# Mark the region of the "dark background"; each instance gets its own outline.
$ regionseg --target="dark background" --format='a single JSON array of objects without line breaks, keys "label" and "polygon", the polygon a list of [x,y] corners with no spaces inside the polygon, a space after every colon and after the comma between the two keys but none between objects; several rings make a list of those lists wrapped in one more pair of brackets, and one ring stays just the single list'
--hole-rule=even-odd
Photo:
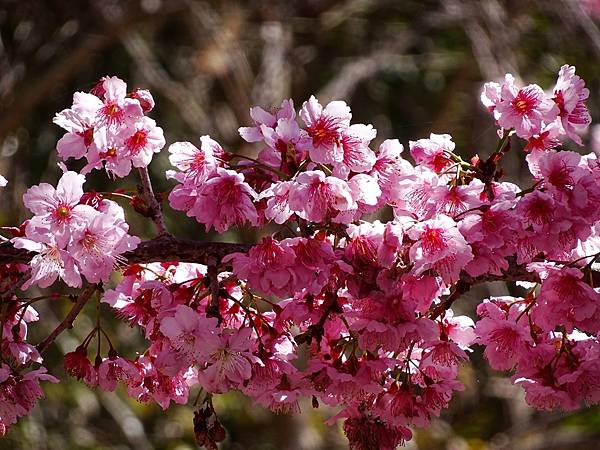
[{"label": "dark background", "polygon": [[[355,122],[371,123],[379,130],[375,145],[387,138],[399,138],[403,144],[431,133],[451,133],[462,156],[490,155],[497,139],[492,118],[478,102],[481,85],[511,72],[526,83],[535,82],[550,90],[562,63],[574,64],[591,89],[589,104],[594,119],[599,119],[600,37],[597,2],[572,0],[508,1],[486,0],[408,1],[397,0],[292,1],[80,0],[0,1],[0,172],[10,181],[0,194],[0,225],[16,225],[29,216],[20,199],[27,186],[44,181],[55,184],[60,176],[54,145],[63,132],[50,121],[56,112],[70,106],[73,91],[90,89],[102,75],[118,75],[131,86],[150,88],[158,105],[150,115],[164,128],[168,144],[182,139],[197,142],[200,135],[209,134],[226,148],[249,154],[258,150],[239,139],[237,128],[250,122],[248,111],[252,104],[270,108],[291,96],[297,108],[313,93],[324,103],[343,98],[351,105]],[[538,413],[525,406],[521,389],[512,385],[506,375],[489,370],[476,349],[472,364],[460,372],[467,389],[454,399],[449,410],[427,430],[419,431],[407,448],[462,450],[507,449],[600,450],[600,410],[595,408],[574,414]],[[164,413],[156,405],[143,405],[122,395],[91,390],[69,379],[58,385],[45,384],[46,397],[27,419],[21,420],[0,444],[0,449],[144,449],[193,450],[192,406],[177,406]],[[222,449],[263,449],[310,450],[347,448],[339,424],[328,428],[323,421],[334,412],[304,404],[302,416],[276,416],[233,393],[216,398],[216,410],[230,434]],[[61,355],[72,350],[93,325],[96,309],[90,308],[47,354],[46,364],[54,375],[63,376]],[[31,342],[37,342],[62,319],[70,305],[59,303],[39,306],[42,321],[31,326]],[[175,235],[201,240],[209,238],[198,223],[167,209],[167,226]],[[112,331],[121,354],[131,357],[144,346],[140,332],[115,323]],[[457,308],[472,313],[475,302],[487,296],[507,293],[512,287],[497,282],[471,293]],[[510,179],[528,187],[523,154],[515,147],[505,162]],[[86,189],[136,188],[135,176],[111,183],[102,172],[89,176]],[[172,186],[163,178],[168,163],[166,149],[149,166],[156,190],[164,192]],[[153,229],[129,208],[126,212],[135,234],[151,238]],[[253,236],[229,232],[221,239],[246,241]],[[583,152],[591,151],[593,146],[588,135]],[[110,311],[102,309],[103,319],[112,323]],[[70,162],[69,166],[77,170],[82,164]]]}]

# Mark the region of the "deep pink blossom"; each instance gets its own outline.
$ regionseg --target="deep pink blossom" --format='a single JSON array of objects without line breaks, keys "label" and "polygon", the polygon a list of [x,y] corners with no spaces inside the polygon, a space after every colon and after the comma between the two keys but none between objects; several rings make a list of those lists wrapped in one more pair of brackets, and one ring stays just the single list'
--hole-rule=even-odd
[{"label": "deep pink blossom", "polygon": [[494,298],[486,300],[478,306],[477,312],[481,319],[477,322],[475,330],[481,344],[485,345],[485,355],[492,367],[498,370],[505,370],[513,368],[519,359],[534,344],[527,319],[525,316],[527,305],[522,299],[508,298]]},{"label": "deep pink blossom", "polygon": [[321,171],[308,171],[300,174],[296,177],[295,184],[292,188],[289,197],[289,206],[291,210],[297,212],[301,217],[314,222],[320,222],[334,217],[340,212],[355,209],[356,204],[349,187],[346,182],[338,178],[330,176],[328,177]]},{"label": "deep pink blossom", "polygon": [[300,112],[300,116],[306,125],[308,134],[312,139],[312,144],[313,148],[310,151],[310,156],[313,161],[323,163],[332,163],[343,160],[344,156],[344,152],[341,143],[342,133],[349,127],[351,118],[350,108],[342,101],[334,101],[323,107],[313,95],[309,100],[304,103]]},{"label": "deep pink blossom", "polygon": [[219,341],[217,334],[217,319],[204,317],[200,313],[185,305],[177,305],[174,316],[165,317],[161,322],[160,329],[161,333],[167,337],[171,343],[171,346],[186,358],[190,364],[203,362],[208,356],[208,348],[218,345]]},{"label": "deep pink blossom", "polygon": [[429,139],[421,139],[409,142],[411,154],[417,163],[432,170],[439,173],[452,164],[450,156],[454,149],[455,145],[450,135],[446,134],[439,135],[432,132]]},{"label": "deep pink blossom", "polygon": [[233,225],[256,224],[258,220],[258,213],[252,201],[258,196],[253,189],[245,182],[243,175],[230,170],[218,168],[215,176],[204,183],[193,206],[187,214],[193,216],[201,223],[205,225],[207,230],[213,227],[219,232],[224,232]]},{"label": "deep pink blossom", "polygon": [[220,145],[208,136],[201,136],[201,148],[199,149],[190,142],[177,142],[170,145],[168,150],[170,154],[169,161],[181,172],[167,171],[167,178],[173,178],[182,183],[196,186],[204,182],[215,174],[216,168],[220,165],[217,158],[221,157],[223,151]]},{"label": "deep pink blossom", "polygon": [[410,255],[413,262],[415,275],[420,275],[426,270],[431,269],[435,270],[447,284],[457,281],[459,273],[473,257],[471,249],[456,227],[456,223],[447,216],[439,215],[437,218],[417,224],[408,231],[409,237],[416,241],[410,249]]},{"label": "deep pink blossom", "polygon": [[210,345],[208,348],[209,355],[208,359],[209,367],[198,374],[200,383],[207,389],[213,392],[224,392],[248,379],[252,376],[252,364],[260,362],[251,352],[252,341],[250,340],[252,331],[248,327],[238,331],[224,332],[220,337],[220,341],[214,345]]}]

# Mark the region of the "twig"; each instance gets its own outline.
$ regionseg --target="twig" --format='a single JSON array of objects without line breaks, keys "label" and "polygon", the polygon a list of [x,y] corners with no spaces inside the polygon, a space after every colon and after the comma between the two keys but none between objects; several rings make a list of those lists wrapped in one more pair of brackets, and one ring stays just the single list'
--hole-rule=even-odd
[{"label": "twig", "polygon": [[154,193],[147,167],[139,168],[139,172],[141,180],[142,193],[148,206],[149,205],[151,217],[157,228],[159,235],[164,235],[168,234],[162,212],[162,208]]},{"label": "twig", "polygon": [[78,297],[70,311],[60,324],[53,330],[47,338],[37,345],[37,349],[40,354],[44,352],[55,340],[60,334],[68,328],[72,328],[74,321],[94,292],[98,289],[98,285],[92,284],[87,287]]},{"label": "twig", "polygon": [[434,320],[440,316],[446,311],[451,308],[452,304],[463,294],[469,291],[472,285],[461,280],[459,280],[455,287],[447,298],[436,305],[432,309],[428,315],[430,319]]}]

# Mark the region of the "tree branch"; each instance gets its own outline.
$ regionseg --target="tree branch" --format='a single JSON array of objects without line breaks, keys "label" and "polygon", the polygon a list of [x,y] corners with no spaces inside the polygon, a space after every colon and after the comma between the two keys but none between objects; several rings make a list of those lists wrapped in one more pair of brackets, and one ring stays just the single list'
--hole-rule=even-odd
[{"label": "tree branch", "polygon": [[[153,239],[141,242],[136,249],[122,255],[128,263],[147,263],[161,261],[175,261],[205,264],[209,264],[211,256],[220,262],[223,257],[231,253],[239,252],[246,253],[254,244],[243,244],[219,242],[202,242],[176,238],[168,235],[162,235]],[[15,263],[27,264],[36,253],[14,248],[11,242],[0,243],[0,263],[4,264]]]},{"label": "tree branch", "polygon": [[37,345],[37,349],[40,354],[44,352],[65,329],[72,328],[74,321],[94,292],[98,289],[98,285],[92,284],[87,287],[78,297],[70,311],[60,324],[53,330],[47,338]]}]

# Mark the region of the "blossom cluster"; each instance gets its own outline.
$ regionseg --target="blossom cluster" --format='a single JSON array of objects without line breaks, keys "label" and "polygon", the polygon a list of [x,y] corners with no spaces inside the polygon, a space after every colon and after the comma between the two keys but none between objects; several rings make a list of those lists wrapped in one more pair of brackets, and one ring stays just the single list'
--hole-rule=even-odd
[{"label": "blossom cluster", "polygon": [[[4,314],[1,333],[2,339],[2,361],[0,365],[0,436],[4,436],[10,426],[17,422],[18,418],[29,414],[38,400],[44,395],[39,382],[46,381],[57,383],[58,379],[47,373],[47,369],[41,366],[26,373],[22,371],[33,363],[42,364],[42,358],[36,347],[27,342],[29,324],[39,320],[39,315],[29,301],[20,300],[13,294],[4,294],[2,301]],[[3,293],[10,292],[11,288],[16,284],[27,269],[27,265],[19,264],[6,264],[0,266],[0,288]]]},{"label": "blossom cluster", "polygon": [[123,177],[129,174],[132,167],[143,168],[150,164],[153,154],[160,151],[165,145],[163,130],[157,126],[155,121],[144,115],[154,108],[154,100],[149,91],[139,88],[128,94],[126,82],[116,77],[103,77],[90,93],[78,92],[74,94],[72,107],[55,114],[54,123],[67,131],[57,144],[58,155],[64,160],[85,158],[87,163],[81,170],[81,174],[88,174],[91,170],[105,168],[108,173],[117,177]]},{"label": "blossom cluster", "polygon": [[533,84],[523,87],[516,85],[513,75],[507,74],[503,83],[490,82],[485,85],[481,97],[482,103],[492,112],[499,125],[505,129],[514,129],[517,136],[528,140],[526,150],[538,149],[545,150],[556,148],[560,143],[559,137],[565,135],[578,144],[583,144],[580,135],[586,131],[591,122],[591,117],[584,102],[589,96],[589,90],[585,87],[585,83],[580,77],[576,75],[574,67],[565,65],[560,69],[557,82],[550,95],[546,94],[540,86]]},{"label": "blossom cluster", "polygon": [[[214,421],[211,395],[237,389],[261,405],[281,413],[299,412],[299,397],[311,397],[316,408],[322,403],[339,409],[330,420],[345,419],[344,429],[352,449],[392,449],[412,436],[411,428],[427,426],[463,387],[457,373],[474,345],[482,345],[492,368],[512,371],[513,381],[524,387],[528,403],[538,408],[570,410],[600,402],[599,364],[600,288],[595,288],[596,260],[600,254],[600,162],[594,153],[586,155],[560,149],[569,139],[579,145],[591,119],[585,103],[589,93],[573,67],[562,66],[555,86],[547,93],[537,85],[520,87],[513,76],[485,85],[480,99],[498,124],[499,145],[488,158],[462,159],[450,134],[436,134],[409,143],[407,153],[398,139],[383,140],[375,149],[373,125],[352,123],[351,108],[341,100],[322,105],[312,96],[297,112],[291,99],[269,112],[257,106],[249,111],[253,123],[238,130],[245,142],[259,146],[256,157],[230,152],[207,135],[199,143],[175,142],[168,149],[172,169],[165,176],[176,183],[167,198],[171,206],[221,234],[235,227],[255,226],[260,229],[261,240],[246,250],[208,256],[202,261],[147,260],[126,265],[122,254],[136,248],[139,239],[129,235],[123,209],[100,194],[83,193],[84,175],[66,171],[56,188],[42,183],[24,194],[25,205],[36,215],[21,227],[13,245],[37,252],[30,263],[31,275],[25,286],[50,287],[59,277],[71,286],[80,286],[82,274],[89,283],[106,282],[116,263],[122,264],[122,277],[115,287],[105,289],[102,298],[118,318],[142,330],[149,346],[134,357],[124,357],[100,324],[64,359],[66,371],[93,387],[112,391],[122,382],[131,397],[167,408],[171,402],[187,403],[190,390],[199,386],[207,393],[195,418],[197,442],[210,447],[222,438],[222,427]],[[123,81],[106,77],[90,94],[76,93],[73,108],[58,114],[57,123],[78,113],[80,128],[69,129],[57,146],[61,156],[86,157],[89,163],[81,172],[104,166],[110,175],[125,176],[132,166],[144,167],[159,146],[149,128],[140,154],[128,147],[153,102],[146,90],[126,96]],[[452,306],[473,284],[493,280],[527,282],[523,295],[486,299],[477,307],[478,321],[453,313]],[[532,178],[526,189],[502,180],[501,160],[519,137]],[[89,348],[95,336],[107,343],[92,361]],[[115,156],[97,150],[103,139],[116,147]]]},{"label": "blossom cluster", "polygon": [[125,220],[124,211],[118,204],[93,193],[87,194],[83,193],[84,176],[75,172],[68,171],[63,174],[56,187],[46,183],[31,187],[23,196],[24,205],[35,215],[22,225],[23,236],[12,239],[16,248],[21,248],[38,253],[30,262],[31,276],[24,285],[25,289],[35,282],[40,287],[49,287],[60,277],[69,287],[80,287],[82,283],[81,274],[91,283],[107,281],[115,266],[119,264],[121,254],[135,248],[140,241],[137,237],[128,234],[129,226]]}]

